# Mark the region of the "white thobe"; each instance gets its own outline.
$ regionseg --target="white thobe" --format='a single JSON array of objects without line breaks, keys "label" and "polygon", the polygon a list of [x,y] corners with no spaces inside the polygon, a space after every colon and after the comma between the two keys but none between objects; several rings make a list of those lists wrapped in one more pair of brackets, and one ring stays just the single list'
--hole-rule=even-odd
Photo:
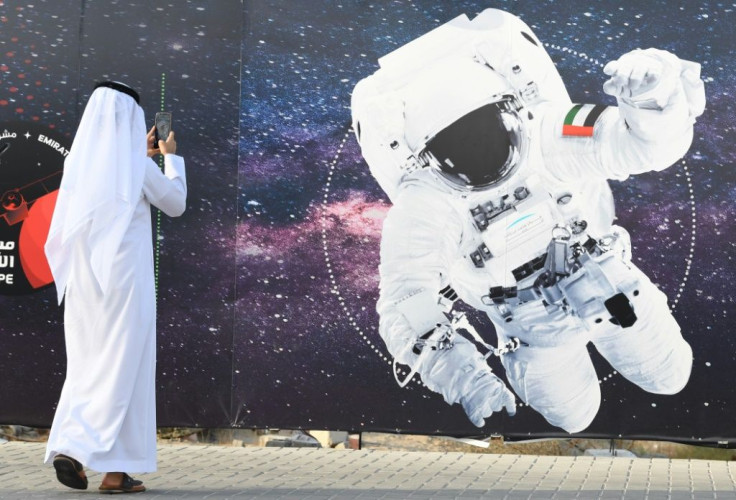
[{"label": "white thobe", "polygon": [[113,261],[109,290],[103,294],[91,268],[89,250],[84,237],[78,238],[72,251],[70,276],[67,284],[64,315],[67,358],[67,374],[49,436],[45,461],[49,462],[59,453],[72,457],[91,469],[101,472],[124,472],[133,473],[152,472],[156,470],[155,366],[156,360],[156,307],[151,217],[150,206],[154,205],[170,216],[178,216],[184,212],[186,200],[186,183],[183,157],[167,154],[164,173],[152,160],[147,162],[143,188],[128,228]]}]

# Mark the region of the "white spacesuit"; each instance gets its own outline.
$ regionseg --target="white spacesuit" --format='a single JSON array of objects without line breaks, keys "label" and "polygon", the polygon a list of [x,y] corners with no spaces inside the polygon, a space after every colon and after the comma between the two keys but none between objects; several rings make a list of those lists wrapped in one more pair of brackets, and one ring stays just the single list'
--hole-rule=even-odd
[{"label": "white spacesuit", "polygon": [[[392,201],[382,232],[380,273],[379,332],[396,362],[411,367],[401,384],[417,372],[428,388],[441,394],[449,404],[460,403],[471,421],[480,428],[494,411],[515,412],[515,396],[490,370],[486,357],[499,354],[509,383],[519,397],[543,415],[551,424],[573,433],[587,428],[600,405],[600,386],[586,346],[590,341],[618,373],[648,392],[673,395],[685,387],[691,371],[692,353],[667,305],[666,298],[631,261],[628,232],[614,225],[613,198],[606,179],[622,180],[633,174],[667,168],[683,156],[691,144],[694,120],[704,111],[705,96],[698,65],[657,49],[635,50],[606,65],[604,91],[617,98],[618,107],[573,105],[551,59],[530,28],[515,16],[490,8],[471,20],[462,15],[379,60],[380,70],[357,84],[352,101],[354,131],[372,173]],[[487,314],[497,329],[497,348],[487,345],[462,315],[452,314],[452,303],[457,298]]]}]

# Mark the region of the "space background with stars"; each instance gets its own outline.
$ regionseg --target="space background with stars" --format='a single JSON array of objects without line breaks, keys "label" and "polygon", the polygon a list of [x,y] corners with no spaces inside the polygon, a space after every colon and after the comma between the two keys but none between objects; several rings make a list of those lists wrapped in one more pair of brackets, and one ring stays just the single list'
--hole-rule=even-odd
[{"label": "space background with stars", "polygon": [[[735,82],[730,37],[736,7],[731,3],[701,3],[674,8],[666,2],[401,1],[377,2],[325,1],[301,7],[293,2],[254,2],[245,39],[242,113],[238,247],[237,338],[248,338],[235,344],[234,365],[249,368],[234,375],[235,395],[243,406],[234,406],[236,423],[272,424],[283,427],[323,425],[333,428],[468,435],[480,432],[467,421],[459,404],[452,407],[418,383],[401,390],[392,377],[389,356],[377,332],[378,256],[382,221],[390,205],[369,172],[350,129],[350,93],[358,81],[378,70],[377,59],[463,13],[471,18],[490,6],[515,13],[531,26],[557,64],[574,102],[616,104],[602,92],[602,65],[635,48],[658,47],[702,64],[709,107],[696,126],[696,137],[686,158],[666,171],[638,176],[623,182],[612,182],[619,223],[631,231],[635,261],[665,292],[695,354],[694,372],[686,390],[675,396],[654,396],[627,382],[591,349],[604,396],[597,419],[583,434],[591,436],[653,437],[701,441],[733,438],[734,392],[726,381],[736,366],[732,324],[734,311],[733,272],[734,110],[729,93]],[[482,431],[518,439],[566,435],[547,423],[530,408],[521,406],[514,418],[495,414]],[[490,321],[476,313],[470,319],[492,340]]]},{"label": "space background with stars", "polygon": [[[119,80],[138,90],[148,124],[152,126],[155,112],[164,109],[172,112],[179,152],[186,160],[188,186],[187,212],[179,218],[156,217],[154,222],[156,247],[158,335],[157,413],[159,425],[229,426],[234,290],[239,111],[243,6],[238,2],[156,2],[105,0],[42,0],[26,1],[0,0],[0,131],[9,123],[27,122],[53,131],[55,137],[69,147],[85,104],[97,80]],[[58,307],[52,286],[28,295],[0,296],[0,421],[38,426],[50,426],[65,374],[66,364],[63,331],[63,307]],[[0,170],[0,191],[16,186],[5,182],[4,171]],[[8,154],[20,149],[13,144]]]},{"label": "space background with stars", "polygon": [[[736,371],[736,350],[733,339],[734,277],[735,112],[731,96],[736,80],[731,39],[736,10],[733,2],[699,2],[675,7],[663,0],[642,3],[605,1],[446,1],[417,0],[296,2],[283,0],[135,2],[89,0],[20,2],[0,0],[0,122],[37,121],[70,140],[95,79],[120,79],[140,89],[149,123],[160,106],[172,111],[180,149],[187,162],[189,194],[187,212],[179,219],[160,218],[156,239],[160,248],[158,287],[158,425],[171,426],[331,429],[461,435],[500,434],[512,439],[568,436],[522,405],[514,418],[495,414],[481,431],[471,425],[458,405],[451,406],[417,382],[399,389],[391,373],[391,360],[377,332],[378,258],[382,222],[390,203],[368,171],[350,128],[350,93],[357,82],[377,70],[378,58],[463,13],[471,17],[489,6],[513,12],[532,27],[557,65],[573,101],[614,104],[602,91],[603,64],[634,48],[658,47],[702,64],[708,103],[695,128],[694,143],[684,160],[664,171],[612,183],[619,222],[631,232],[635,262],[664,290],[695,356],[689,385],[676,397],[647,394],[618,375],[591,349],[604,396],[597,419],[581,436],[651,438],[710,443],[736,440],[736,393],[729,382]],[[62,316],[51,287],[33,294],[0,298],[0,422],[49,425],[65,370]],[[478,313],[468,313],[486,338],[493,339],[489,321]]]}]

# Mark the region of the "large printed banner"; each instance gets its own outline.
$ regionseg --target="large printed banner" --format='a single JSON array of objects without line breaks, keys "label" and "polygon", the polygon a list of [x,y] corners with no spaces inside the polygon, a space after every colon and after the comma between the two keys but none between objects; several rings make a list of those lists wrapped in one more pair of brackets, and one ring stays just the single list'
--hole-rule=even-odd
[{"label": "large printed banner", "polygon": [[[149,123],[157,110],[171,110],[180,150],[188,165],[188,211],[178,220],[155,215],[158,301],[158,425],[167,426],[304,428],[461,435],[501,434],[512,440],[570,436],[664,439],[731,446],[736,438],[736,393],[727,381],[736,373],[732,325],[736,116],[730,94],[736,83],[731,36],[736,15],[730,6],[685,5],[674,8],[663,1],[624,5],[619,2],[413,1],[206,1],[130,3],[89,0],[32,3],[0,0],[0,422],[48,426],[66,374],[62,308],[58,307],[42,249],[63,167],[81,112],[96,80],[122,80],[139,90]],[[676,122],[635,121],[669,104],[656,99],[617,122],[616,98],[603,92],[604,65],[635,49],[663,49],[699,65],[707,102],[686,155],[665,170],[629,176],[604,171],[613,165],[583,154],[593,141],[611,142],[610,128],[645,130],[652,142],[672,136],[671,148],[656,150],[655,163],[688,139],[671,131]],[[683,63],[671,81],[685,82],[692,116],[698,115],[696,65]],[[625,75],[646,83],[665,74],[657,62],[646,75]],[[626,140],[608,148],[616,159],[633,154]],[[559,127],[541,100],[560,106]],[[525,23],[486,9],[506,10]],[[516,415],[502,408],[515,399]],[[563,169],[581,164],[573,177]]]}]

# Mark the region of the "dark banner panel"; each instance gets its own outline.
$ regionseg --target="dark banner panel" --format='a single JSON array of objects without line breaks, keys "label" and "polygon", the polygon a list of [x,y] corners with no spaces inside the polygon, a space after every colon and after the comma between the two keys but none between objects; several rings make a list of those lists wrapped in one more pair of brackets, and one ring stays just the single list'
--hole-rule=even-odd
[{"label": "dark banner panel", "polygon": [[0,276],[0,386],[0,421],[42,426],[50,423],[65,374],[65,354],[61,308],[57,308],[55,294],[42,250],[64,161],[79,119],[78,59],[82,2],[43,2],[32,4],[3,1],[0,6],[0,152]]},{"label": "dark banner panel", "polygon": [[[349,96],[360,60],[348,40],[341,40],[350,17],[330,3],[313,3],[310,9],[287,2],[246,2],[248,29],[244,39],[240,204],[241,214],[238,226],[238,292],[234,384],[234,417],[236,425],[251,426],[349,428],[371,425],[375,417],[370,409],[356,406],[356,401],[373,401],[390,387],[385,362],[376,355],[380,350],[367,344],[346,318],[338,286],[328,271],[343,255],[355,264],[356,287],[361,288],[365,305],[362,314],[372,318],[376,296],[375,259],[377,248],[375,235],[365,242],[358,226],[354,235],[343,234],[341,217],[357,217],[344,190],[336,191],[344,208],[341,213],[327,214],[329,193],[326,183],[345,184],[345,179],[326,180],[336,164],[335,154],[354,144],[349,133]],[[355,186],[374,188],[368,203],[381,204],[380,194],[355,155],[351,162]]]},{"label": "dark banner panel", "polygon": [[[318,7],[282,2],[247,3],[249,27],[244,43],[243,133],[241,147],[241,190],[238,250],[238,305],[235,365],[244,367],[234,375],[235,425],[249,426],[315,427],[457,434],[499,433],[515,439],[570,435],[521,402],[516,417],[496,413],[481,430],[471,425],[458,403],[451,406],[416,380],[401,390],[392,377],[391,357],[377,331],[378,265],[383,222],[391,203],[370,173],[350,127],[350,97],[357,82],[378,70],[377,59],[464,13],[471,19],[488,7],[506,10],[526,21],[554,62],[573,101],[615,105],[615,100],[602,92],[604,64],[636,48],[659,47],[701,64],[708,106],[696,124],[694,142],[685,158],[663,172],[643,174],[610,183],[616,207],[616,223],[630,231],[633,261],[664,293],[695,359],[686,389],[673,396],[654,395],[629,382],[589,345],[602,395],[597,417],[580,435],[662,438],[713,442],[733,436],[729,401],[736,396],[713,375],[733,366],[729,321],[733,308],[728,261],[733,247],[731,222],[734,151],[730,147],[734,110],[726,95],[735,78],[726,61],[733,55],[727,39],[732,10],[691,5],[672,10],[663,2],[628,7],[617,4],[510,2],[393,2],[389,5],[358,2],[321,2]],[[493,326],[482,312],[457,304],[488,343],[496,344]],[[506,382],[505,369],[493,357],[490,362],[495,374]],[[246,365],[265,375],[269,385],[254,377]]]},{"label": "dark banner panel", "polygon": [[232,321],[235,286],[234,252],[236,205],[238,110],[242,8],[240,2],[192,1],[171,5],[155,2],[132,5],[128,2],[87,1],[84,17],[80,82],[90,82],[100,79],[123,80],[140,89],[148,123],[152,125],[155,111],[171,111],[178,151],[186,160],[188,189],[187,210],[183,216],[174,220],[161,215],[156,219],[158,339],[158,425],[229,426],[229,416],[233,334]]},{"label": "dark banner panel", "polygon": [[[156,111],[172,111],[179,152],[186,159],[189,190],[186,214],[176,220],[154,215],[158,313],[158,413],[160,425],[228,426],[230,401],[235,221],[237,190],[237,152],[242,6],[239,2],[187,2],[174,7],[157,3],[141,4],[89,0],[81,2],[0,3],[3,23],[0,119],[11,138],[4,137],[0,143],[10,146],[2,156],[2,192],[20,187],[37,190],[41,180],[52,189],[57,189],[66,149],[70,147],[78,117],[97,80],[120,80],[138,89],[149,126]],[[49,425],[65,374],[62,309],[56,305],[53,287],[30,291],[27,270],[23,281],[17,272],[13,290],[2,287],[1,353],[0,421]],[[0,222],[4,243],[28,228],[39,202],[27,197],[31,217],[12,226],[7,214]],[[26,128],[34,136],[21,144]],[[21,257],[14,256],[19,269]],[[23,129],[21,119],[30,123]]]},{"label": "dark banner panel", "polygon": [[[63,323],[42,250],[62,167],[82,109],[97,79],[121,80],[139,89],[149,124],[158,110],[172,111],[179,151],[186,158],[189,193],[186,214],[175,220],[155,214],[158,329],[158,425],[171,426],[300,428],[461,435],[501,434],[512,440],[570,436],[522,401],[529,387],[510,381],[519,371],[490,354],[487,361],[500,382],[515,389],[516,416],[496,411],[481,428],[471,423],[461,404],[449,404],[414,375],[407,384],[408,365],[397,364],[379,332],[379,268],[391,255],[460,241],[458,220],[443,208],[448,200],[429,190],[416,195],[427,203],[406,226],[383,225],[398,199],[390,177],[373,176],[391,162],[370,159],[369,137],[358,143],[352,115],[386,114],[367,135],[399,123],[401,141],[436,139],[441,128],[416,140],[406,123],[428,124],[451,108],[445,99],[419,98],[455,76],[461,100],[475,87],[462,71],[436,66],[459,39],[453,37],[394,62],[393,70],[416,86],[384,85],[364,112],[350,104],[357,84],[379,70],[378,60],[464,14],[471,20],[490,7],[517,15],[529,27],[514,33],[523,46],[551,60],[573,102],[615,106],[616,100],[602,91],[605,64],[636,48],[659,47],[700,65],[708,105],[695,124],[693,143],[684,158],[665,170],[608,182],[615,207],[615,223],[630,233],[632,262],[667,296],[667,305],[692,351],[692,372],[684,388],[675,395],[656,395],[625,379],[591,343],[573,355],[550,350],[549,367],[563,358],[572,376],[590,357],[601,399],[595,418],[578,431],[580,436],[665,439],[731,445],[736,394],[725,381],[734,369],[732,267],[734,223],[734,109],[730,96],[736,77],[730,66],[733,9],[716,5],[669,6],[663,0],[629,7],[616,2],[416,1],[376,2],[194,1],[170,4],[91,0],[29,3],[0,1],[0,380],[0,422],[42,426],[50,424],[65,374]],[[488,309],[470,299],[471,278],[444,267],[441,274],[442,303],[452,303],[479,334],[469,342],[483,354],[500,343]],[[434,168],[456,182],[472,182],[451,170],[471,156],[467,145],[456,162],[453,147],[483,127],[465,127],[458,114],[459,133],[426,149],[441,156]],[[591,107],[570,111],[565,130],[586,136],[605,110]],[[507,226],[528,229],[550,222],[527,211],[526,190],[505,202],[520,216]],[[510,96],[501,107],[494,100],[492,125],[510,133],[521,109]],[[401,311],[417,329],[438,318],[411,293]],[[415,259],[393,266],[397,290],[422,273]],[[583,192],[596,217],[604,212],[608,190],[596,184],[597,191]],[[514,268],[517,282],[553,264],[545,257]],[[618,322],[633,322],[623,293],[606,308]],[[492,268],[499,241],[489,238],[489,254],[477,244],[477,268]],[[651,329],[620,343],[633,355],[652,338],[657,321]],[[541,187],[562,206],[570,200],[543,182],[529,186],[534,201]],[[548,401],[565,403],[568,380],[562,380]],[[542,314],[555,339],[571,334]],[[492,224],[495,204],[472,214]],[[416,231],[433,223],[438,226],[423,243]],[[536,91],[559,97],[563,90],[541,86]],[[524,99],[534,101],[534,89],[523,82]],[[428,340],[429,349],[449,346],[440,338]],[[516,299],[509,287],[502,299]],[[449,374],[466,369],[451,364]],[[402,152],[399,140],[389,149]]]}]

